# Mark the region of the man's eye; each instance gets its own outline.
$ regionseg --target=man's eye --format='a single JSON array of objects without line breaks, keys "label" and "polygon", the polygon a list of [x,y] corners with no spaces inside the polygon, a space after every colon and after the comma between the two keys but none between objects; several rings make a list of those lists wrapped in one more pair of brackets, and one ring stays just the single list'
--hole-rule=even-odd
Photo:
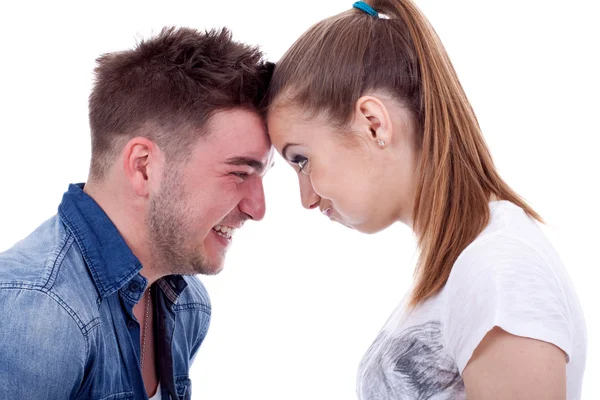
[{"label": "man's eye", "polygon": [[232,172],[231,175],[233,175],[242,179],[246,179],[247,178],[249,174],[245,172]]}]

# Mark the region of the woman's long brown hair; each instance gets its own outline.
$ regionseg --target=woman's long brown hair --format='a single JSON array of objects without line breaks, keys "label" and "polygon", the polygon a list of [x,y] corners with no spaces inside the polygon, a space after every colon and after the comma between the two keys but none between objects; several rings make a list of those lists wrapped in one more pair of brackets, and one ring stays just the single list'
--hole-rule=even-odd
[{"label": "woman's long brown hair", "polygon": [[276,65],[269,95],[272,107],[290,103],[316,115],[325,115],[340,128],[347,127],[352,118],[355,103],[363,95],[371,91],[380,90],[390,94],[411,110],[416,122],[415,148],[420,152],[419,173],[412,220],[419,247],[419,254],[410,304],[414,306],[438,292],[445,284],[460,253],[479,235],[489,222],[489,202],[492,197],[509,201],[520,207],[531,217],[541,221],[541,217],[517,194],[499,176],[482,135],[478,122],[439,37],[418,8],[409,0],[372,0],[367,2],[378,12],[390,18],[374,18],[360,10],[352,9],[317,23],[300,37]]}]

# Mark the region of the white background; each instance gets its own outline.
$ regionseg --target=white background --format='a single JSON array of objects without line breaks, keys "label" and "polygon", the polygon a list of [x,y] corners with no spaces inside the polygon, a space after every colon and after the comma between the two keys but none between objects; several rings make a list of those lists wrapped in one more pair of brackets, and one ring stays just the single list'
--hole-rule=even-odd
[{"label": "white background", "polygon": [[[355,373],[359,360],[409,285],[415,260],[414,240],[408,228],[399,225],[374,236],[362,235],[333,224],[317,212],[301,209],[294,172],[277,156],[277,164],[265,179],[268,210],[264,222],[248,224],[236,237],[224,271],[216,277],[203,277],[213,301],[213,323],[192,370],[193,399],[304,399],[354,399]],[[586,313],[589,339],[588,367],[584,384],[584,399],[600,399],[596,378],[600,377],[600,318],[592,303],[597,291],[600,214],[598,210],[599,80],[600,17],[594,0],[542,1],[420,0],[419,4],[442,38],[476,112],[497,165],[505,179],[548,220],[547,232],[569,269]],[[227,25],[237,39],[260,45],[270,59],[277,60],[303,31],[322,18],[349,9],[353,0],[308,0],[292,2],[268,0],[213,2],[198,0],[191,2],[61,2],[1,2],[0,19],[0,251],[7,248],[53,214],[69,182],[85,181],[90,153],[87,104],[95,58],[102,53],[128,48],[166,25],[206,28]]]}]

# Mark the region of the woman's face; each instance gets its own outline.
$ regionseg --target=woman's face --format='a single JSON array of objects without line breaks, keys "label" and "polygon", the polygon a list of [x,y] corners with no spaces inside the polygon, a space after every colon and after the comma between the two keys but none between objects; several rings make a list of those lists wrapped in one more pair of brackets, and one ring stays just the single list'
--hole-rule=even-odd
[{"label": "woman's face", "polygon": [[395,101],[382,95],[361,97],[357,103],[354,117],[347,131],[341,132],[328,123],[326,117],[309,117],[298,107],[281,105],[270,110],[268,117],[268,128],[272,143],[285,160],[294,167],[298,174],[302,204],[307,209],[319,208],[323,214],[344,225],[365,233],[373,233],[386,228],[397,220],[411,225],[417,162],[414,147],[413,121],[410,112]]}]

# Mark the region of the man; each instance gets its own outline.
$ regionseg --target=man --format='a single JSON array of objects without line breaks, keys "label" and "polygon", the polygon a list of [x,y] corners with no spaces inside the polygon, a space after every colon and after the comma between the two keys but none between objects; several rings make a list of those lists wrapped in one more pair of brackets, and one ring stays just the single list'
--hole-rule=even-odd
[{"label": "man", "polygon": [[192,361],[208,330],[211,308],[205,288],[192,274],[217,274],[221,269],[233,232],[250,219],[260,221],[266,213],[262,179],[273,157],[260,106],[273,69],[257,49],[233,41],[227,29],[202,33],[188,28],[169,28],[132,50],[104,55],[97,60],[96,81],[88,103],[92,142],[92,157],[88,183],[69,186],[56,215],[0,257],[0,399],[144,399],[155,395],[164,399],[190,399],[191,384],[188,375]]}]

